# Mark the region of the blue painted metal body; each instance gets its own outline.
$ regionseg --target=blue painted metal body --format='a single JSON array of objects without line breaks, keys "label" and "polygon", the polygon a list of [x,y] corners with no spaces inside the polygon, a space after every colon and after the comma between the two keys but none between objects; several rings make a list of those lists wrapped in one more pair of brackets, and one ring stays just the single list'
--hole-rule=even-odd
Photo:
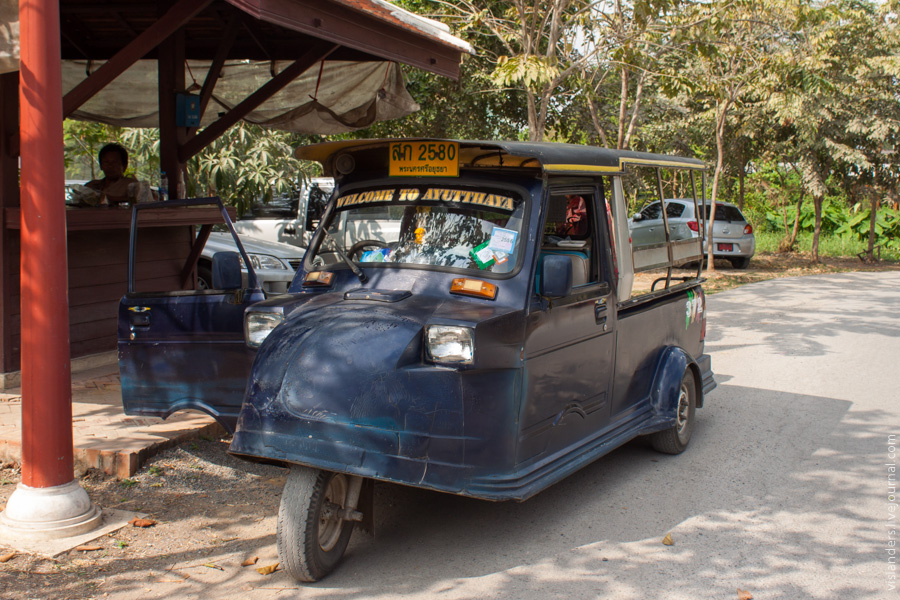
[{"label": "blue painted metal body", "polygon": [[[120,302],[118,321],[118,353],[123,403],[126,414],[165,417],[179,410],[196,409],[211,415],[230,431],[234,430],[255,352],[244,342],[243,321],[245,309],[265,298],[249,260],[231,224],[230,217],[218,197],[140,204],[133,207],[127,293]],[[207,206],[217,207],[223,223],[230,228],[248,271],[252,289],[212,290],[180,290],[160,292],[135,292],[134,287],[138,237],[138,220],[145,211],[189,209]]]},{"label": "blue painted metal body", "polygon": [[[123,388],[131,391],[130,412],[163,415],[183,407],[201,408],[228,424],[236,404],[224,408],[210,399],[244,397],[230,452],[250,460],[303,465],[490,500],[524,500],[635,437],[673,427],[679,387],[686,369],[696,375],[698,407],[715,384],[702,340],[700,321],[685,320],[685,304],[702,294],[698,280],[637,303],[617,303],[607,219],[595,220],[597,281],[576,288],[569,296],[551,301],[536,294],[547,197],[556,188],[594,190],[603,199],[602,177],[582,175],[558,181],[535,169],[462,173],[459,181],[473,185],[483,181],[515,191],[526,202],[522,246],[515,270],[505,274],[483,274],[499,288],[495,300],[451,294],[452,279],[472,274],[449,268],[406,268],[362,265],[366,283],[342,265],[332,268],[333,282],[325,287],[304,287],[305,274],[315,269],[308,258],[286,295],[257,302],[253,310],[279,308],[285,319],[267,337],[249,364],[250,350],[231,345],[239,329],[236,315],[247,303],[230,305],[223,297],[208,315],[202,294],[160,300],[171,315],[152,305],[153,298],[125,297],[120,314],[120,348]],[[474,330],[475,350],[472,365],[453,367],[428,362],[423,334],[427,325],[459,325]],[[130,342],[132,307],[151,306],[161,331],[144,346]],[[335,197],[357,186],[394,184],[380,167],[365,168],[365,152],[357,157],[358,173],[341,181]],[[178,388],[160,398],[152,395],[168,387]],[[334,198],[322,223],[336,211]]]}]

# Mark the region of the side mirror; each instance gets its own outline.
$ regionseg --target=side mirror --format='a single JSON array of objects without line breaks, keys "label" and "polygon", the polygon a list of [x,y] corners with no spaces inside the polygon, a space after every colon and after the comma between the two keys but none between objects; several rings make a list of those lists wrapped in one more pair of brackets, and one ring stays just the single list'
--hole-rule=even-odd
[{"label": "side mirror", "polygon": [[635,213],[632,218],[635,221],[639,221],[643,219],[643,217],[642,213],[638,212],[639,213]]},{"label": "side mirror", "polygon": [[238,252],[218,252],[213,256],[212,265],[212,285],[213,289],[222,290],[234,290],[243,288],[240,256]]},{"label": "side mirror", "polygon": [[562,255],[551,255],[544,256],[541,268],[541,279],[540,292],[542,296],[551,297],[562,297],[567,296],[571,293],[573,280],[573,270],[572,263],[569,257]]}]

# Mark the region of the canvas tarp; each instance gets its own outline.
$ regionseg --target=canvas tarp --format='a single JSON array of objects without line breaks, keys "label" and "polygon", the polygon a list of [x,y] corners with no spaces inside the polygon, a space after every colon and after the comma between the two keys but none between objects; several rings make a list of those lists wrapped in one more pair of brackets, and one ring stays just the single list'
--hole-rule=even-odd
[{"label": "canvas tarp", "polygon": [[[406,90],[401,69],[397,63],[381,61],[364,62],[327,61],[314,66],[245,117],[245,121],[273,128],[307,134],[332,135],[366,127],[377,121],[396,119],[416,111],[419,107]],[[72,118],[129,127],[158,127],[157,63],[151,60],[140,60],[77,110]],[[201,123],[203,127],[216,120],[221,112],[227,111],[260,87],[276,73],[287,66],[287,62],[233,61],[225,64]],[[86,77],[89,70],[95,70],[103,63],[82,61],[63,61],[62,76],[64,93],[72,89]],[[198,94],[210,61],[189,61],[186,70],[188,92]]]},{"label": "canvas tarp", "polygon": [[19,67],[19,31],[18,0],[0,0],[0,74],[17,71]]}]

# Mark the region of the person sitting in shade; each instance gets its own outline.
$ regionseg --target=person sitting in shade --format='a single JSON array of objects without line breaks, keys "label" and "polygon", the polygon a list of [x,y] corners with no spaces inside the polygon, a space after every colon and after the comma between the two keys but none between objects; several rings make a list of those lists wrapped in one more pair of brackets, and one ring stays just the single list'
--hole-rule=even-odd
[{"label": "person sitting in shade", "polygon": [[[134,201],[139,180],[124,174],[128,164],[128,151],[122,146],[112,142],[102,147],[98,154],[99,165],[104,174],[104,178],[91,180],[85,186],[99,193],[99,205],[114,205]],[[129,184],[135,184],[130,191]]]}]

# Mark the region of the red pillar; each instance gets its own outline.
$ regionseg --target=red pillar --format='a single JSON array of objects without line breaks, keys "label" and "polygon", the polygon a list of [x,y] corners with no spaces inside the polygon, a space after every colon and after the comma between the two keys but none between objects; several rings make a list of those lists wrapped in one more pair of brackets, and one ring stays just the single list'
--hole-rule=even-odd
[{"label": "red pillar", "polygon": [[73,481],[73,453],[66,230],[65,223],[60,30],[58,0],[19,0],[20,30],[21,278],[22,468],[22,483],[36,489],[59,486]]}]

